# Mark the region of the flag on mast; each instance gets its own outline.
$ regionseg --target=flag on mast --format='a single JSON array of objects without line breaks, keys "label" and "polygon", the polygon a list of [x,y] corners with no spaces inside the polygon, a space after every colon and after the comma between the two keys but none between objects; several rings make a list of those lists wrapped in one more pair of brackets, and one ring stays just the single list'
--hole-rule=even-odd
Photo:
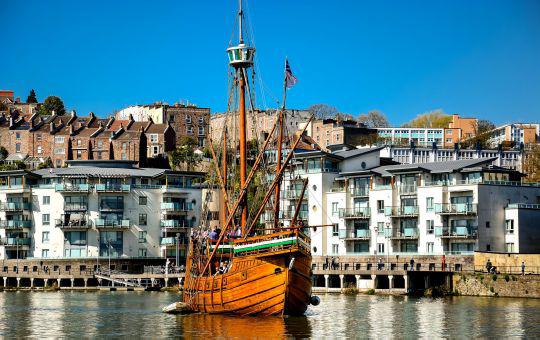
[{"label": "flag on mast", "polygon": [[285,71],[285,82],[286,86],[288,89],[292,88],[296,84],[298,80],[297,79],[293,74],[287,59],[286,58]]}]

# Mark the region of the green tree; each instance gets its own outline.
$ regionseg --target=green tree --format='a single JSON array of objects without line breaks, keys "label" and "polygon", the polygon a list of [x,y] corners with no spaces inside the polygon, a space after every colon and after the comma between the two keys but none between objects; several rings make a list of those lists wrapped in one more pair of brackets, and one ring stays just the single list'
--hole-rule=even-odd
[{"label": "green tree", "polygon": [[197,145],[197,141],[193,138],[188,136],[182,136],[179,141],[177,148],[173,151],[169,153],[169,161],[171,168],[175,169],[176,168],[189,170],[193,170],[197,164],[199,164],[201,160],[199,156],[195,153],[195,149]]},{"label": "green tree", "polygon": [[373,128],[380,128],[389,127],[390,125],[388,120],[384,114],[380,111],[376,110],[371,110],[373,111],[370,111],[366,114],[360,114],[358,118],[358,122],[364,124],[368,127]]},{"label": "green tree", "polygon": [[33,90],[32,88],[27,98],[26,103],[38,103],[38,102],[34,88]]},{"label": "green tree", "polygon": [[401,126],[409,128],[411,127],[426,128],[447,128],[449,123],[452,121],[452,117],[446,114],[441,110],[436,110],[434,111],[417,115],[414,119],[409,122]]},{"label": "green tree", "polygon": [[0,146],[0,160],[1,160],[5,159],[8,155],[8,151],[7,150],[4,146]]},{"label": "green tree", "polygon": [[50,96],[45,99],[45,100],[43,104],[38,108],[38,113],[42,115],[51,115],[53,110],[57,115],[63,115],[66,113],[63,101],[58,97],[56,96]]},{"label": "green tree", "polygon": [[530,148],[525,150],[523,164],[523,172],[528,175],[524,179],[525,181],[539,183],[540,181],[540,144],[533,144]]},{"label": "green tree", "polygon": [[5,103],[1,102],[0,103],[0,111],[8,111],[8,107]]},{"label": "green tree", "polygon": [[52,168],[53,166],[52,160],[49,158],[47,158],[45,162],[41,162],[37,167],[37,169]]}]

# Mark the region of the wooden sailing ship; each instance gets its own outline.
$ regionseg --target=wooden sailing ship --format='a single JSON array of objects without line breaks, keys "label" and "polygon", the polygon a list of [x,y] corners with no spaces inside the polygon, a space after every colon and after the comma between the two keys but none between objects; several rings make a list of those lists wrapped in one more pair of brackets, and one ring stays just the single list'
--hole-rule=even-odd
[{"label": "wooden sailing ship", "polygon": [[[193,311],[209,313],[231,313],[241,315],[300,315],[305,312],[311,300],[312,281],[310,240],[297,220],[299,207],[288,225],[284,226],[280,221],[280,189],[285,172],[294,153],[290,152],[282,162],[282,148],[284,132],[284,117],[287,80],[287,72],[284,83],[284,99],[271,132],[265,139],[255,158],[248,159],[246,96],[251,97],[248,72],[253,66],[255,49],[244,42],[244,14],[242,10],[242,0],[239,0],[238,25],[238,44],[229,47],[227,51],[233,83],[229,103],[234,93],[237,100],[237,107],[228,108],[238,120],[238,143],[234,147],[233,163],[227,160],[227,144],[234,140],[224,127],[221,153],[217,153],[210,139],[209,144],[213,158],[213,163],[222,200],[220,228],[210,233],[204,226],[192,233],[187,261],[183,300]],[[259,202],[255,205],[248,201],[248,192],[253,185],[256,174],[264,167],[265,153],[272,139],[277,149],[276,163],[272,170],[272,175]],[[260,218],[270,207],[273,211],[273,227],[261,227]],[[238,157],[238,164],[235,172],[228,172],[231,163],[235,164]],[[300,141],[299,137],[289,149],[293,151]],[[253,111],[252,98],[247,99]],[[307,183],[305,182],[302,191],[303,197]],[[239,179],[238,184],[234,181],[237,174]],[[248,174],[248,164],[251,160],[250,169]],[[251,213],[248,217],[248,208]]]}]

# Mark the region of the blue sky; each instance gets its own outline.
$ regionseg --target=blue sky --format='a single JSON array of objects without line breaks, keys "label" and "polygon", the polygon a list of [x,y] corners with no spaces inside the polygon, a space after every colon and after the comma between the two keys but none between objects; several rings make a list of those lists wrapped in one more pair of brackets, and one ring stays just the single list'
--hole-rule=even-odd
[{"label": "blue sky", "polygon": [[[540,1],[455,0],[393,1],[254,0],[249,2],[249,13],[252,20],[260,71],[265,86],[256,90],[266,98],[266,106],[260,95],[258,101],[261,107],[274,105],[274,98],[281,97],[283,59],[287,55],[299,82],[288,94],[288,107],[303,108],[315,103],[327,103],[353,115],[375,109],[384,111],[395,126],[423,112],[442,108],[445,112],[490,119],[498,123],[513,121],[540,121]],[[227,64],[225,52],[233,28],[236,0],[180,1],[68,1],[62,0],[40,1],[3,0],[0,6],[0,19],[4,36],[0,56],[0,89],[12,89],[25,100],[30,88],[35,88],[40,99],[52,94],[62,97],[68,108],[75,108],[81,115],[92,111],[102,116],[130,104],[186,100],[218,112],[226,108],[227,84]]]}]

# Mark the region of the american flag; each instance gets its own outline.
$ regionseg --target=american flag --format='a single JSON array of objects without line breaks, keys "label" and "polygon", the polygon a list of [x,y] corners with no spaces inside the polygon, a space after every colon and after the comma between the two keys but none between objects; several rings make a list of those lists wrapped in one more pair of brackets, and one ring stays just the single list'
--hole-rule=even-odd
[{"label": "american flag", "polygon": [[291,88],[296,84],[298,80],[297,79],[293,74],[287,59],[286,58],[285,71],[285,83],[287,88]]}]

